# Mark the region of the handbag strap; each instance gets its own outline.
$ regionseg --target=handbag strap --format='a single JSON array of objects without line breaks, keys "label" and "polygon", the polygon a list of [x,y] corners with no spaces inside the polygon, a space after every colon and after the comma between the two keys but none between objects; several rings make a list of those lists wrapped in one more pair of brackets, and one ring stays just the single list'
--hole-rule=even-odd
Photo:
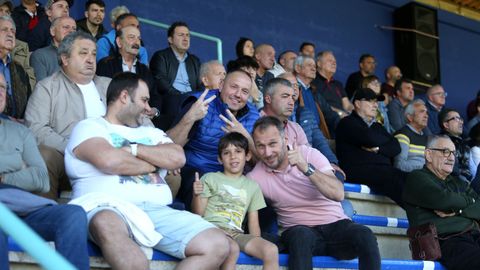
[{"label": "handbag strap", "polygon": [[462,231],[458,233],[452,234],[445,237],[441,237],[437,235],[437,238],[440,240],[447,240],[454,237],[461,235],[468,232],[472,230],[476,227],[478,228],[478,223],[477,225],[476,221],[473,221],[471,225]]}]

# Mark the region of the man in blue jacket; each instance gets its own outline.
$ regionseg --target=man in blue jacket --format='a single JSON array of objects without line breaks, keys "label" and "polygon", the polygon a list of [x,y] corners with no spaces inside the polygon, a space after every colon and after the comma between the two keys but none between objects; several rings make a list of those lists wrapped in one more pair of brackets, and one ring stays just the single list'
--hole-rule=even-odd
[{"label": "man in blue jacket", "polygon": [[225,133],[234,132],[239,132],[247,138],[251,149],[255,148],[250,134],[253,128],[254,123],[259,117],[259,113],[253,104],[247,102],[252,84],[252,80],[249,74],[241,69],[227,74],[219,90],[206,90],[202,93],[198,92],[191,95],[184,103],[180,120],[167,133],[174,142],[185,147],[186,164],[182,171],[182,184],[177,197],[185,202],[188,209],[192,198],[192,188],[195,170],[201,174],[223,170],[222,166],[217,159],[217,149],[219,140]]}]

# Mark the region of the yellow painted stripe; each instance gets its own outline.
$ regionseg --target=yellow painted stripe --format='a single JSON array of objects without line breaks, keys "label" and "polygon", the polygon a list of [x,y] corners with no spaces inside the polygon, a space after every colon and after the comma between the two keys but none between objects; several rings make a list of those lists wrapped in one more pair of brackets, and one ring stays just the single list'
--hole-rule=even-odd
[{"label": "yellow painted stripe", "polygon": [[467,7],[463,7],[460,5],[447,0],[416,0],[416,2],[431,6],[435,8],[447,11],[455,14],[461,16],[471,19],[475,20],[480,21],[480,11],[472,9]]}]

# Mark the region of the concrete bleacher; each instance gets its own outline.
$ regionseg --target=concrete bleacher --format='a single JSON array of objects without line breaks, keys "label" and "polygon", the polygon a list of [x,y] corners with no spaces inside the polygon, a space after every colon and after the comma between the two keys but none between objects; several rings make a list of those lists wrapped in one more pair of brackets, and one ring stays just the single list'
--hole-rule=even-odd
[{"label": "concrete bleacher", "polygon": [[[445,269],[440,263],[427,261],[415,261],[411,260],[406,233],[408,226],[408,222],[405,211],[389,199],[381,195],[373,194],[367,186],[345,183],[345,197],[352,202],[355,212],[352,218],[355,222],[368,226],[376,235],[378,242],[382,259],[382,269],[396,270],[405,269],[440,270]],[[9,253],[12,269],[39,269],[34,263],[33,259],[22,251],[13,241],[9,242],[10,253]],[[358,269],[358,260],[338,261],[330,257],[324,256],[318,256],[313,258],[314,269]],[[152,256],[151,269],[174,269],[177,259],[160,252],[155,251]],[[89,250],[91,265],[92,269],[105,269],[109,267],[102,257],[100,252],[96,246],[90,245]],[[259,260],[242,253],[238,261],[238,265],[237,269],[261,269],[262,262]],[[288,259],[288,254],[280,254],[280,261],[281,269],[287,269]],[[69,194],[62,196],[66,201]]]}]

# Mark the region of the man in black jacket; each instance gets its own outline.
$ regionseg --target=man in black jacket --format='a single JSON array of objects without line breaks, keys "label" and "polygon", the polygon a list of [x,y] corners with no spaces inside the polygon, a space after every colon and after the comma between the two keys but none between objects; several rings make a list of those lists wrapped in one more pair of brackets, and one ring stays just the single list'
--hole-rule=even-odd
[{"label": "man in black jacket", "polygon": [[392,166],[392,158],[399,154],[401,149],[398,141],[384,129],[382,125],[375,121],[378,105],[377,100],[384,100],[384,95],[377,96],[373,90],[365,88],[357,90],[353,98],[354,108],[352,114],[342,119],[337,126],[336,135],[336,145],[337,155],[341,166],[351,182],[368,185],[374,191],[385,195],[389,197],[401,206],[403,205],[401,200],[403,185],[407,174]]},{"label": "man in black jacket", "polygon": [[150,62],[150,67],[156,81],[159,93],[165,97],[163,112],[168,115],[174,115],[178,113],[178,109],[183,98],[182,94],[186,94],[192,91],[199,90],[201,87],[199,75],[200,65],[200,60],[194,55],[188,52],[190,45],[190,32],[187,24],[183,22],[174,22],[167,31],[168,37],[169,47],[163,50],[157,51],[153,56]]}]

